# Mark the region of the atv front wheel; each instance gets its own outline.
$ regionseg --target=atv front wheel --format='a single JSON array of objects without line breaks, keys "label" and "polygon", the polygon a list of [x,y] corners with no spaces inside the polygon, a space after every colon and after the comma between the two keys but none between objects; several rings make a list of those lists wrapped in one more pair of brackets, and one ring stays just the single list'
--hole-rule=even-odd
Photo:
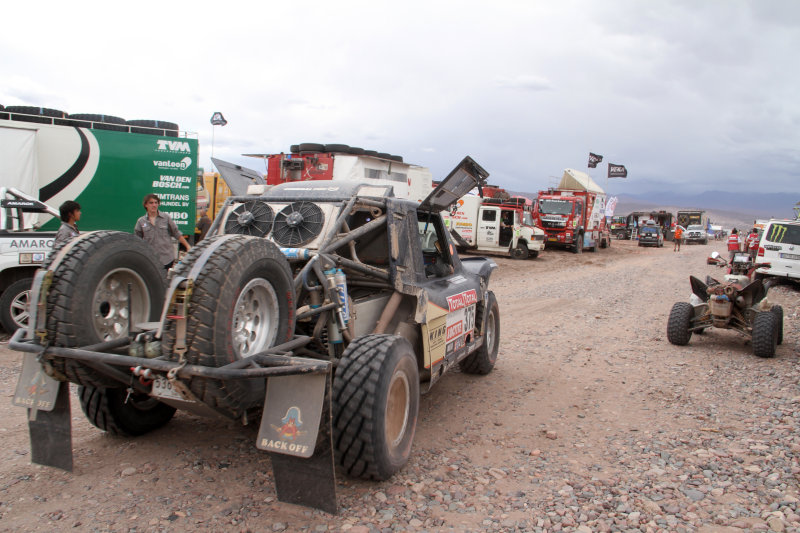
[{"label": "atv front wheel", "polygon": [[124,388],[98,388],[90,386],[79,386],[78,393],[81,407],[88,420],[95,426],[102,430],[116,435],[132,437],[141,435],[162,427],[170,421],[175,414],[176,409],[144,394],[132,393],[126,402],[127,392]]},{"label": "atv front wheel", "polygon": [[337,461],[348,476],[385,481],[407,463],[417,423],[419,404],[419,378],[416,358],[413,347],[405,338],[395,335],[371,334],[353,340],[342,355],[333,380],[333,438]]},{"label": "atv front wheel", "polygon": [[777,344],[781,345],[783,341],[783,318],[784,316],[782,307],[779,305],[773,305],[770,311],[777,316],[777,325],[778,333]]},{"label": "atv front wheel", "polygon": [[682,346],[687,344],[691,338],[692,334],[691,328],[691,321],[694,314],[694,308],[689,302],[678,302],[673,305],[668,320],[667,336],[670,344]]},{"label": "atv front wheel", "polygon": [[757,313],[753,322],[752,335],[752,343],[754,355],[764,358],[769,358],[774,357],[778,341],[778,318],[776,314],[771,311],[763,311]]},{"label": "atv front wheel", "polygon": [[484,339],[481,347],[461,361],[460,367],[463,372],[470,374],[489,374],[496,363],[499,345],[500,333],[499,308],[494,293],[489,290],[487,300],[478,309],[476,320],[476,324],[482,324]]}]

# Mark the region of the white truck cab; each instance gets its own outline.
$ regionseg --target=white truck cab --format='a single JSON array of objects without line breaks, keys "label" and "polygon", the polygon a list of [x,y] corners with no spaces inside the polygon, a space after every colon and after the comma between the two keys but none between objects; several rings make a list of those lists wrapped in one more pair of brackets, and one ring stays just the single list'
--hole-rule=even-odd
[{"label": "white truck cab", "polygon": [[459,246],[467,250],[473,250],[485,253],[508,255],[516,259],[535,258],[544,247],[544,231],[534,226],[530,210],[523,205],[513,202],[502,202],[470,194],[458,200],[456,209],[444,217],[449,221],[450,228]]}]

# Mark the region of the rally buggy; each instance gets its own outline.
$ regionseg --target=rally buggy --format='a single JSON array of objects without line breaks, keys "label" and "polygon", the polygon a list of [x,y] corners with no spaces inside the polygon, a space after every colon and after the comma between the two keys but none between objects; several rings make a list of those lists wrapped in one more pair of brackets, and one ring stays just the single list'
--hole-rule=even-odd
[{"label": "rally buggy", "polygon": [[208,236],[179,263],[166,286],[162,281],[162,270],[143,241],[129,234],[104,231],[85,233],[54,253],[48,265],[37,273],[32,289],[33,314],[30,327],[15,334],[10,347],[27,352],[14,403],[31,408],[32,461],[72,469],[68,388],[62,382],[78,383],[81,408],[94,426],[125,437],[144,434],[167,424],[177,409],[247,422],[261,418],[257,447],[270,452],[278,498],[336,512],[334,465],[349,476],[383,480],[407,463],[416,427],[420,389],[427,389],[457,363],[466,373],[485,374],[493,370],[499,346],[499,309],[488,282],[496,263],[486,258],[459,258],[439,214],[489,175],[468,156],[421,204],[396,198],[387,184],[315,181],[264,187],[263,194],[228,197]]}]

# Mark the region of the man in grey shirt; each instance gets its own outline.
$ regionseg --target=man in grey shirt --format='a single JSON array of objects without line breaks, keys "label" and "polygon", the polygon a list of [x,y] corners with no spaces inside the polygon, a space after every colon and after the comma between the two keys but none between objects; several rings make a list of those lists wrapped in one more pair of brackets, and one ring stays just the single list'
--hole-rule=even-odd
[{"label": "man in grey shirt", "polygon": [[177,239],[188,252],[190,246],[171,217],[159,211],[160,200],[156,194],[151,193],[144,197],[143,204],[147,214],[138,219],[135,225],[134,233],[150,245],[155,251],[158,261],[167,269],[171,268],[175,259],[175,249],[172,242],[173,237]]},{"label": "man in grey shirt", "polygon": [[60,217],[62,223],[54,238],[54,248],[64,244],[73,238],[79,235],[76,223],[80,220],[81,214],[81,207],[77,202],[70,200],[63,202],[59,209]]}]

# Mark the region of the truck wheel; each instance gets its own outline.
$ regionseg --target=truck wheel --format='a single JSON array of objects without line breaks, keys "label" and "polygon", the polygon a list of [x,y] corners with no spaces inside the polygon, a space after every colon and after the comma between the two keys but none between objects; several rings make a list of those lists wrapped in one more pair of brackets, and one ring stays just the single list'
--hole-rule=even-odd
[{"label": "truck wheel", "polygon": [[[213,367],[220,367],[265,350],[271,346],[290,340],[294,333],[294,317],[295,293],[289,264],[276,245],[262,238],[238,235],[221,244],[210,257],[195,281],[188,312],[186,339],[187,350],[185,357],[189,364]],[[265,379],[223,381],[195,377],[188,386],[201,401],[236,419],[247,409],[263,404],[265,389]],[[204,240],[191,250],[175,270],[175,276],[187,276],[198,257],[220,237],[212,237]],[[166,324],[162,342],[165,355],[172,361],[178,361],[178,356],[171,351],[175,341],[176,322],[172,320]]]},{"label": "truck wheel", "polygon": [[127,391],[123,388],[97,388],[90,386],[81,386],[77,389],[82,410],[90,422],[100,429],[116,435],[132,437],[141,435],[162,427],[170,421],[175,414],[176,409],[144,394],[136,393],[132,394],[126,403]]},{"label": "truck wheel", "polygon": [[27,327],[30,315],[29,310],[32,278],[24,278],[13,283],[5,289],[0,297],[0,323],[7,333],[11,334],[21,327]]},{"label": "truck wheel", "polygon": [[417,423],[419,404],[419,378],[416,356],[410,342],[401,336],[372,334],[354,339],[344,352],[335,373],[333,384],[333,438],[337,461],[348,476],[385,481],[407,463]]},{"label": "truck wheel", "polygon": [[[47,301],[46,328],[49,340],[54,346],[77,347],[125,337],[128,333],[128,284],[131,284],[130,323],[135,324],[159,319],[165,291],[164,268],[158,262],[151,247],[141,239],[129,233],[113,231],[97,231],[74,245],[56,268]],[[82,365],[76,360],[55,357],[49,359],[55,369],[67,376],[68,380],[83,385],[102,386],[119,386],[118,382]]]},{"label": "truck wheel", "polygon": [[489,290],[486,302],[478,307],[476,319],[476,324],[483,324],[484,343],[480,348],[461,361],[460,366],[463,373],[487,375],[493,368],[496,362],[499,346],[500,332],[499,309],[494,293]]},{"label": "truck wheel", "polygon": [[763,311],[757,313],[753,322],[752,335],[752,343],[754,355],[764,358],[769,358],[774,357],[778,341],[778,319],[777,314],[770,311]]},{"label": "truck wheel", "polygon": [[692,318],[694,314],[694,308],[689,302],[678,302],[673,305],[668,320],[667,334],[668,340],[671,344],[682,346],[688,344],[693,332],[690,329]]},{"label": "truck wheel", "polygon": [[532,259],[536,259],[539,255],[539,251],[537,250],[529,250],[529,257]]},{"label": "truck wheel", "polygon": [[582,235],[578,235],[577,237],[576,235],[576,240],[573,246],[573,253],[577,254],[581,254],[583,250],[583,237]]},{"label": "truck wheel", "polygon": [[770,311],[777,316],[777,325],[778,333],[777,344],[781,345],[783,341],[783,318],[784,316],[782,307],[779,305],[773,305]]},{"label": "truck wheel", "polygon": [[527,259],[529,255],[529,251],[526,244],[523,242],[519,242],[517,246],[512,250],[510,254],[512,258],[522,260]]}]

